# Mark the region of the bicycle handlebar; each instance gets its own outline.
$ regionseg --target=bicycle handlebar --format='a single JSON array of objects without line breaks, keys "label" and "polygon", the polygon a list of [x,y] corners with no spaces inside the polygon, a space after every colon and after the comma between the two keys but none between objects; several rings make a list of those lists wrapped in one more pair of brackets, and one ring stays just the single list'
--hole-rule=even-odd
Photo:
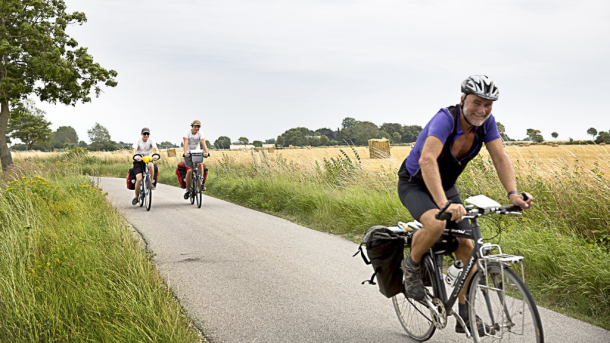
[{"label": "bicycle handlebar", "polygon": [[[210,151],[209,153],[208,151],[207,156],[204,156],[205,158],[209,158],[211,155]],[[185,157],[185,154],[182,154],[182,157]]]},{"label": "bicycle handlebar", "polygon": [[[151,156],[153,159],[154,160],[155,155],[157,156],[157,160],[159,160],[161,158],[160,154],[156,153],[152,154]],[[135,160],[138,155],[143,161],[144,156],[143,156],[140,154],[136,154],[134,155],[133,155],[132,159]]]},{"label": "bicycle handlebar", "polygon": [[[472,206],[466,206],[467,214],[461,218],[469,218],[478,217],[487,214],[514,215],[521,215],[523,211],[521,207],[513,205],[508,205],[506,206],[495,207],[485,208],[479,208]],[[453,202],[449,201],[439,210],[439,212],[434,215],[437,220],[450,220],[452,215],[449,213],[445,212],[452,203]],[[522,194],[524,200],[530,199],[524,191]]]}]

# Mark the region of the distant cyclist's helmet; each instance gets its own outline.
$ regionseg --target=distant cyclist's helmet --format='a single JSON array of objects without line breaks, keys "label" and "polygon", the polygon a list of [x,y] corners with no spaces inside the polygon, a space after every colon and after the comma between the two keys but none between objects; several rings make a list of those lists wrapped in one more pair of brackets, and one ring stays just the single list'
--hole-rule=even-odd
[{"label": "distant cyclist's helmet", "polygon": [[494,101],[498,100],[499,96],[499,92],[493,81],[485,75],[472,75],[462,82],[461,89],[462,93],[467,94],[473,94],[485,99],[489,100]]}]

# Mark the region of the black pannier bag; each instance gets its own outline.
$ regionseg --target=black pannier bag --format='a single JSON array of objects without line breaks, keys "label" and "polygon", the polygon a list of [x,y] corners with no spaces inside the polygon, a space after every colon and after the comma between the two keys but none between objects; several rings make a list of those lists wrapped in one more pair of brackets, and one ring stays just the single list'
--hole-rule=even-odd
[{"label": "black pannier bag", "polygon": [[[361,283],[377,284],[373,281],[377,276],[377,283],[379,287],[379,291],[388,298],[390,298],[403,291],[403,273],[400,267],[404,256],[404,237],[384,226],[373,226],[366,231],[355,257],[359,252],[366,264],[372,264],[374,272],[370,279]],[[366,250],[367,259],[362,248],[365,244]]]}]

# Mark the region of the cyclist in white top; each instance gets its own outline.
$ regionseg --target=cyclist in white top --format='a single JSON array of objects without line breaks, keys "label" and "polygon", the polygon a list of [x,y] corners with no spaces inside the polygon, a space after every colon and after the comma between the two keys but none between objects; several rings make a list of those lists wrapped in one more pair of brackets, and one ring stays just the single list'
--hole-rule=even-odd
[{"label": "cyclist in white top", "polygon": [[[146,127],[141,130],[141,138],[132,145],[132,156],[139,154],[140,156],[136,157],[133,163],[133,169],[136,176],[135,193],[135,197],[132,201],[132,205],[137,205],[139,197],[140,187],[143,177],[144,163],[141,157],[148,156],[153,152],[158,154],[159,152],[156,144],[149,138],[150,134],[150,129]],[[148,169],[151,176],[151,180],[154,180],[154,164],[151,162],[148,163]],[[152,189],[156,189],[152,184],[148,186]],[[154,160],[158,159],[155,155]]]},{"label": "cyclist in white top", "polygon": [[[190,194],[189,185],[191,185],[192,177],[192,171],[193,165],[190,153],[193,150],[198,150],[200,147],[200,142],[203,147],[204,153],[204,157],[208,157],[209,151],[205,141],[204,133],[200,132],[201,122],[198,120],[194,120],[191,124],[191,129],[186,131],[183,137],[184,160],[187,167],[186,182],[187,188],[183,199],[188,199]],[[203,177],[204,168],[203,163],[198,163],[198,173]],[[206,190],[205,189],[202,184],[202,190]]]}]

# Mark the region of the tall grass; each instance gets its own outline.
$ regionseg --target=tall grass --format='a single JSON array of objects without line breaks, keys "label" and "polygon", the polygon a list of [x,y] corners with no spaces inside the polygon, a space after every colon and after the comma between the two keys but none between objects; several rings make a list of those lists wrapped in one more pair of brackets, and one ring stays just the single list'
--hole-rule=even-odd
[{"label": "tall grass", "polygon": [[86,153],[74,151],[55,160],[37,161],[25,160],[2,176],[0,183],[0,342],[76,341],[111,342],[200,342],[198,333],[159,276],[152,260],[143,247],[137,243],[121,217],[105,200],[105,196],[78,167],[86,158]]},{"label": "tall grass", "polygon": [[[610,329],[610,255],[610,216],[608,202],[610,184],[598,168],[585,169],[577,164],[550,168],[532,161],[522,165],[517,158],[515,164],[520,189],[529,191],[536,199],[534,208],[521,219],[504,218],[482,221],[484,237],[495,237],[499,227],[502,231],[501,242],[504,252],[525,256],[526,281],[539,304]],[[356,159],[343,152],[338,157],[324,160],[313,167],[278,158],[271,160],[265,153],[252,155],[252,164],[237,163],[228,155],[223,155],[215,168],[210,171],[208,194],[284,217],[307,226],[346,237],[358,241],[367,227],[380,224],[392,225],[399,221],[413,220],[398,199],[396,170],[390,170],[371,173],[362,169],[357,152]],[[507,205],[505,192],[499,182],[491,161],[488,157],[479,157],[470,165],[458,184],[463,198],[482,193]],[[545,178],[541,173],[551,174],[553,178]]]}]

